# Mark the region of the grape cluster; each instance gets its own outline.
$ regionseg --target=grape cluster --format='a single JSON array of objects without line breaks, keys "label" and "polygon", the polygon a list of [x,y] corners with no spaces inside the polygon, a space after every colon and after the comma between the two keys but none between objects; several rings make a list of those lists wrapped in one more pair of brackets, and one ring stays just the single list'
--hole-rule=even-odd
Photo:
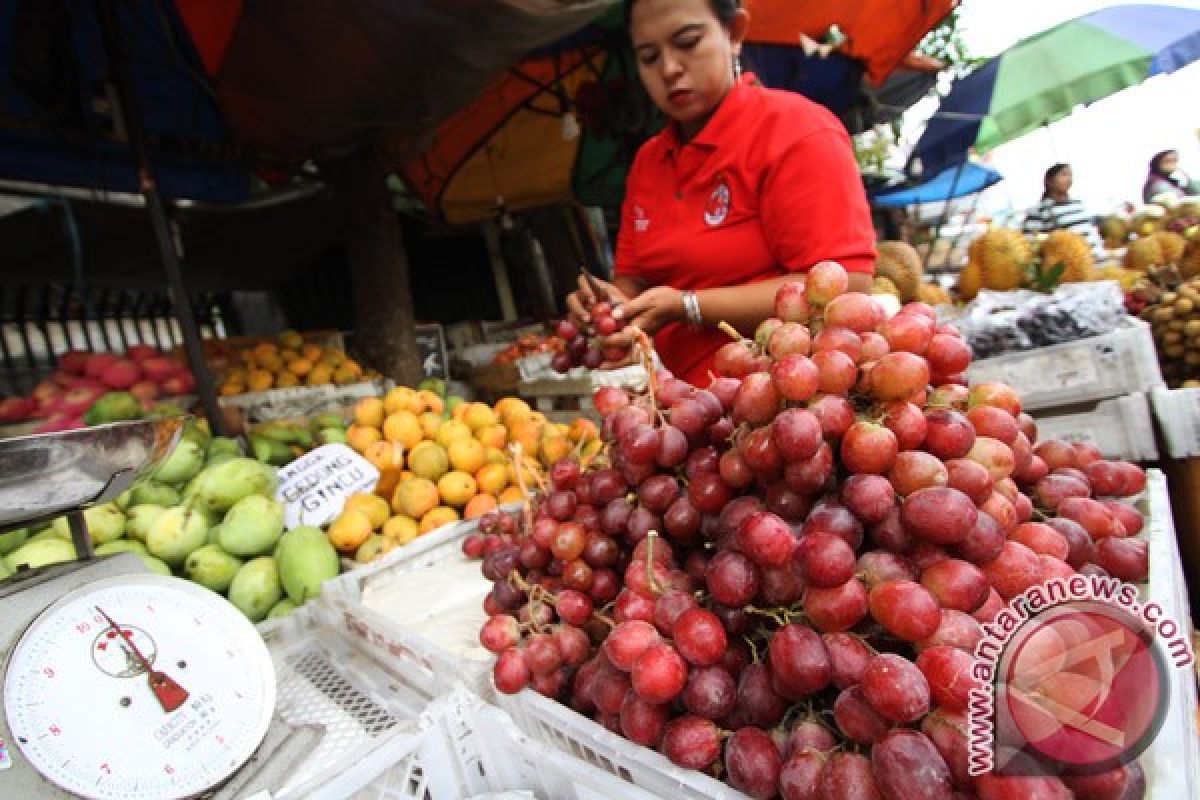
[{"label": "grape cluster", "polygon": [[625,326],[613,316],[614,305],[606,300],[599,300],[588,309],[591,321],[589,330],[581,330],[572,320],[561,320],[556,327],[556,335],[566,343],[564,349],[553,357],[552,366],[556,372],[565,373],[578,365],[589,369],[596,369],[606,362],[620,362],[629,358],[629,348],[616,346],[602,347],[592,336],[609,336],[622,330]]},{"label": "grape cluster", "polygon": [[[1133,464],[1104,460],[1094,446],[1037,440],[1036,426],[1011,387],[994,382],[968,387],[963,376],[972,352],[954,328],[938,326],[928,305],[910,304],[888,320],[869,295],[848,292],[846,271],[828,261],[777,292],[776,314],[749,339],[732,340],[716,355],[716,377],[702,389],[658,371],[643,397],[604,387],[594,396],[609,447],[607,463],[553,465],[546,489],[519,519],[489,515],[465,546],[492,582],[480,642],[497,656],[493,676],[497,690],[512,694],[529,686],[681,766],[715,774],[752,798],[884,800],[1142,797],[1145,782],[1137,763],[1085,778],[970,776],[967,770],[967,710],[975,644],[1003,603],[1038,582],[1079,572],[1145,581],[1148,567],[1141,515],[1126,499],[1145,488],[1145,473]],[[1068,644],[1047,640],[1047,658]]]}]

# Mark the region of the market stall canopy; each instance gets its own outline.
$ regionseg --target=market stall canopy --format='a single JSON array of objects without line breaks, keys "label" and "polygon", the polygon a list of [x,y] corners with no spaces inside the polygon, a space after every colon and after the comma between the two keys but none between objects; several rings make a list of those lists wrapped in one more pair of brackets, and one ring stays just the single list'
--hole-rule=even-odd
[{"label": "market stall canopy", "polygon": [[293,0],[175,0],[215,85],[227,120],[238,142],[297,160],[335,156],[367,142],[384,140],[387,153],[399,164],[421,151],[438,123],[476,98],[501,72],[529,52],[568,35],[616,5],[616,0],[310,0],[300,3]]},{"label": "market stall canopy", "polygon": [[[406,182],[429,209],[447,221],[464,223],[489,218],[501,210],[517,210],[574,199],[589,205],[616,207],[622,198],[625,173],[637,148],[661,123],[641,88],[626,42],[619,7],[582,30],[529,55],[496,79],[476,100],[441,123],[430,147],[400,170]],[[755,0],[746,4],[752,19],[744,60],[766,85],[800,92],[838,113],[853,132],[886,120],[925,93],[941,63],[912,55],[911,47],[954,6],[952,0],[932,2],[842,2],[796,3],[791,0]],[[819,46],[834,23],[848,38],[839,46]],[[881,37],[868,21],[873,12],[891,37]],[[882,86],[872,86],[863,76],[883,79]]]},{"label": "market stall canopy", "polygon": [[942,103],[914,149],[914,167],[929,175],[965,160],[970,152],[982,153],[1064,117],[1081,104],[1087,104],[1137,84],[1154,75],[1173,72],[1200,58],[1200,9],[1163,5],[1119,5],[1093,12],[1061,24],[1022,41],[958,81]]},{"label": "market stall canopy", "polygon": [[[137,193],[139,186],[136,165],[125,133],[114,111],[115,101],[110,91],[110,67],[101,38],[96,4],[53,0],[20,0],[0,4],[0,76],[5,90],[0,91],[0,180],[12,184],[64,186],[111,192]],[[172,197],[223,203],[244,200],[251,187],[250,170],[238,165],[238,150],[231,145],[221,114],[187,30],[171,5],[153,0],[131,0],[122,4],[118,22],[143,108],[143,125],[155,144],[160,186]]]},{"label": "market stall canopy", "polygon": [[871,200],[874,206],[892,208],[929,203],[942,202],[978,193],[1003,180],[1003,176],[998,172],[988,167],[972,162],[968,162],[962,165],[949,167],[928,180],[914,186],[873,196]]}]

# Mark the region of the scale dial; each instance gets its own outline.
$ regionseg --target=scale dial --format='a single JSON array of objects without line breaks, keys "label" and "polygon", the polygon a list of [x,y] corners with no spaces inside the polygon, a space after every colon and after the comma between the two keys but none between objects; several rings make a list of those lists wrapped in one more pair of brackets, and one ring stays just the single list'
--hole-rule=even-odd
[{"label": "scale dial", "polygon": [[[275,677],[270,655],[254,626],[223,597],[182,579],[149,574],[116,577],[93,582],[63,596],[36,618],[13,649],[4,679],[4,705],[7,721],[19,751],[45,779],[64,790],[86,798],[133,800],[192,797],[222,783],[249,759],[265,736],[275,705]],[[162,700],[163,679],[174,685],[176,704]]]}]

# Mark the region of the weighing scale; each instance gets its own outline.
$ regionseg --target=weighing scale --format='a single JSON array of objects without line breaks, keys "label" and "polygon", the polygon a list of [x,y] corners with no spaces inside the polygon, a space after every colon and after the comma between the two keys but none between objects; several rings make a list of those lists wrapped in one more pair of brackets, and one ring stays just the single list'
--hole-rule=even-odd
[{"label": "weighing scale", "polygon": [[115,499],[167,455],[178,440],[184,421],[171,419],[116,424],[62,433],[0,440],[0,532],[66,515],[80,561],[19,571],[0,585],[0,664],[3,668],[3,704],[0,715],[0,797],[28,800],[71,797],[139,799],[269,797],[321,736],[319,728],[289,725],[276,716],[275,674],[270,653],[255,627],[222,597],[185,580],[151,573],[134,553],[95,559],[83,519],[83,509]]}]

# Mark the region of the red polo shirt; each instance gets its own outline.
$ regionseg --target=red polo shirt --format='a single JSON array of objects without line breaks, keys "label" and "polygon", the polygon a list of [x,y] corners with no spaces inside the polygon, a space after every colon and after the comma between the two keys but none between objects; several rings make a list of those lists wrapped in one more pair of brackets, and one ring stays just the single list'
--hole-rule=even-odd
[{"label": "red polo shirt", "polygon": [[[872,273],[875,255],[873,226],[848,132],[828,110],[798,94],[759,87],[748,74],[729,92],[699,134],[682,146],[673,124],[641,146],[629,173],[616,249],[616,272],[654,284],[693,290],[741,285],[805,270],[821,260],[836,260],[852,272]],[[671,323],[655,334],[656,349],[667,367],[678,376],[696,385],[707,386],[713,355],[729,338],[713,328],[694,330],[681,323]]]}]

